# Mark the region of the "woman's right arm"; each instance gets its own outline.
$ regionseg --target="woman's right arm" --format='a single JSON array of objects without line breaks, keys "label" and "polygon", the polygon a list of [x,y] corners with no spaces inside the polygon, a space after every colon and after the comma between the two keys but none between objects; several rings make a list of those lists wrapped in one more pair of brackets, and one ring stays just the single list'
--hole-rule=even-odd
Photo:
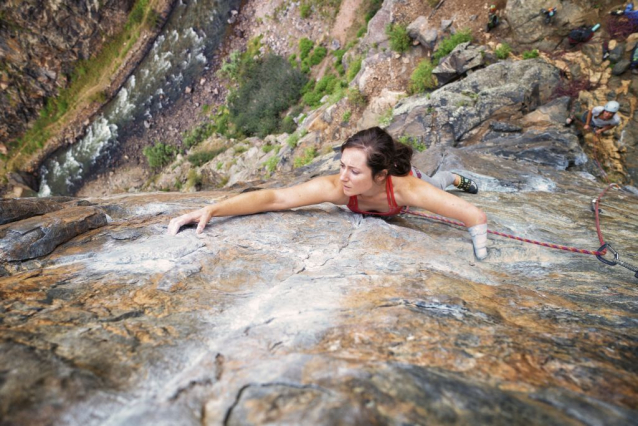
[{"label": "woman's right arm", "polygon": [[197,234],[201,233],[210,219],[216,217],[252,214],[262,212],[283,210],[326,202],[331,202],[335,204],[343,204],[345,196],[338,180],[338,175],[316,178],[304,183],[287,188],[277,189],[269,189],[244,193],[173,219],[169,223],[168,234],[175,236],[182,226],[193,223],[198,223]]}]

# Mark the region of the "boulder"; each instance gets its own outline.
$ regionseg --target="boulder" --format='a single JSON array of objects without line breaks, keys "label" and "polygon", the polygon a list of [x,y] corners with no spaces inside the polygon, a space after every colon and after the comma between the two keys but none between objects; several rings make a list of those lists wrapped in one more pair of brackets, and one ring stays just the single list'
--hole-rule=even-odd
[{"label": "boulder", "polygon": [[357,122],[357,128],[361,130],[378,125],[380,117],[387,113],[388,109],[393,108],[401,98],[407,95],[405,92],[391,91],[387,89],[383,89],[380,95],[372,99],[367,105],[364,111],[363,111],[361,119]]},{"label": "boulder", "polygon": [[61,209],[64,207],[63,203],[74,200],[70,197],[50,197],[48,198],[33,198],[11,199],[0,199],[0,225],[29,218],[33,216],[41,215]]},{"label": "boulder", "polygon": [[484,153],[503,158],[507,158],[539,164],[561,170],[565,170],[569,167],[584,165],[588,160],[579,143],[578,137],[568,130],[557,128],[550,129],[538,130],[533,129],[517,134],[510,134],[500,135],[496,132],[487,134],[480,144],[465,148],[466,152]]},{"label": "boulder", "polygon": [[396,0],[386,0],[381,7],[368,23],[366,35],[364,37],[362,41],[362,45],[370,46],[387,47],[388,43],[388,37],[385,32],[387,25],[393,22],[392,18],[393,14],[393,7]]},{"label": "boulder", "polygon": [[610,50],[609,55],[609,60],[614,63],[615,63],[619,62],[622,58],[625,52],[625,45],[622,43],[618,43],[614,48]]},{"label": "boulder", "polygon": [[444,85],[453,80],[457,79],[468,71],[479,67],[485,65],[484,55],[487,50],[485,46],[477,46],[473,45],[469,42],[458,44],[446,57],[441,59],[439,63],[432,72],[436,77],[439,85]]},{"label": "boulder", "polygon": [[629,68],[631,62],[628,60],[624,59],[622,60],[621,60],[613,66],[612,70],[612,74],[614,75],[619,76],[626,72]]},{"label": "boulder", "polygon": [[56,247],[89,230],[104,226],[107,222],[106,214],[98,208],[89,206],[79,206],[59,210],[6,225],[0,226],[0,259],[7,261],[21,261],[40,257],[51,253]]},{"label": "boulder", "polygon": [[519,43],[533,47],[538,43],[542,43],[546,38],[554,36],[563,37],[567,35],[571,29],[575,28],[581,25],[585,22],[584,16],[587,11],[575,3],[568,1],[561,2],[557,7],[557,12],[553,19],[551,24],[544,24],[544,16],[540,12],[541,9],[550,7],[555,5],[549,5],[543,0],[509,0],[505,8],[505,12],[506,20],[512,28],[515,40]]},{"label": "boulder", "polygon": [[419,16],[416,20],[411,23],[407,28],[408,35],[413,39],[416,40],[424,46],[430,49],[434,49],[438,37],[438,33],[435,28],[431,28],[427,19],[425,16]]},{"label": "boulder", "polygon": [[511,114],[517,112],[528,113],[549,100],[560,81],[558,69],[540,59],[521,61],[505,61],[496,63],[472,73],[462,80],[451,83],[427,95],[417,95],[401,100],[394,110],[394,117],[388,129],[394,136],[408,135],[423,138],[428,146],[434,144],[455,145],[471,131],[483,123],[496,113]]}]

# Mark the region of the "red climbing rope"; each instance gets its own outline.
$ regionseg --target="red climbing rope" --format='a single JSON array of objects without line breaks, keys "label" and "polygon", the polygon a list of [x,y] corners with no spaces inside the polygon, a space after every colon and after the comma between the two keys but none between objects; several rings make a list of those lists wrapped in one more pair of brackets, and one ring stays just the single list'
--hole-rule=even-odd
[{"label": "red climbing rope", "polygon": [[[587,254],[598,256],[602,256],[607,252],[606,248],[601,251],[594,251],[572,247],[537,241],[516,236],[496,231],[488,230],[487,232],[491,234],[541,246],[556,249],[578,253]],[[593,202],[596,218],[596,227],[601,246],[605,245],[600,226],[598,207],[600,201],[607,191],[613,187],[619,187],[614,182],[606,187]],[[410,211],[407,207],[402,210],[402,213],[421,217],[455,225],[465,227],[465,224],[438,216],[434,216],[423,213]]]}]

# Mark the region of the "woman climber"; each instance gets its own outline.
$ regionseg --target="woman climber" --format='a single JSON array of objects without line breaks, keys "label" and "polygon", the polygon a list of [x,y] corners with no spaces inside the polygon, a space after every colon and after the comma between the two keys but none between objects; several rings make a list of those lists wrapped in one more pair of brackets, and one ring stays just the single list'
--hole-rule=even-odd
[{"label": "woman climber", "polygon": [[477,193],[478,189],[476,183],[460,175],[447,172],[439,172],[431,178],[426,176],[411,166],[412,148],[404,144],[395,142],[390,135],[378,126],[355,133],[341,147],[341,174],[318,177],[302,184],[280,189],[268,189],[244,193],[173,219],[169,223],[168,234],[175,235],[181,227],[188,224],[197,223],[197,233],[201,233],[212,217],[243,215],[269,211],[275,211],[328,202],[337,205],[345,205],[352,211],[357,213],[390,216],[399,214],[404,206],[419,207],[463,222],[470,232],[476,258],[481,259],[487,258],[487,219],[483,211],[462,199],[443,190],[451,184],[466,192]]}]

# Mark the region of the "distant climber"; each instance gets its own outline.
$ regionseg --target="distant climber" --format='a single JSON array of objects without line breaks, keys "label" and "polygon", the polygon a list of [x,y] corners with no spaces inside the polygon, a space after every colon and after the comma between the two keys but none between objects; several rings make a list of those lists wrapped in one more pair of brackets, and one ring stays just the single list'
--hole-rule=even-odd
[{"label": "distant climber", "polygon": [[551,8],[547,9],[542,8],[540,12],[544,17],[544,22],[547,26],[548,25],[552,24],[554,16],[555,16],[557,11],[555,6]]},{"label": "distant climber", "polygon": [[594,34],[594,30],[589,25],[583,25],[570,31],[568,35],[568,42],[570,47],[574,47],[582,43],[586,43],[588,41],[592,38]]},{"label": "distant climber", "polygon": [[[584,125],[583,128],[586,130],[590,130],[598,135],[617,126],[620,122],[620,118],[618,114],[619,108],[619,103],[616,101],[610,101],[604,106],[598,106],[586,111],[582,115],[581,120]],[[566,120],[566,125],[572,124],[575,118],[571,117]]]},{"label": "distant climber", "polygon": [[490,32],[490,31],[498,26],[500,22],[500,19],[497,13],[497,9],[495,5],[491,5],[488,11],[488,20],[487,25],[486,32]]},{"label": "distant climber", "polygon": [[384,216],[394,216],[404,211],[404,206],[413,206],[462,221],[471,235],[475,256],[480,260],[487,257],[487,218],[483,211],[463,199],[443,190],[451,184],[466,192],[477,193],[479,187],[471,180],[452,172],[439,172],[431,178],[420,174],[411,164],[413,151],[411,147],[396,141],[385,131],[378,126],[355,133],[341,145],[340,173],[316,178],[304,183],[286,188],[261,190],[244,193],[170,220],[167,234],[176,235],[182,226],[193,223],[198,224],[196,233],[201,233],[210,219],[214,217],[242,215],[281,210],[327,202],[337,205],[344,205],[356,213]]}]

